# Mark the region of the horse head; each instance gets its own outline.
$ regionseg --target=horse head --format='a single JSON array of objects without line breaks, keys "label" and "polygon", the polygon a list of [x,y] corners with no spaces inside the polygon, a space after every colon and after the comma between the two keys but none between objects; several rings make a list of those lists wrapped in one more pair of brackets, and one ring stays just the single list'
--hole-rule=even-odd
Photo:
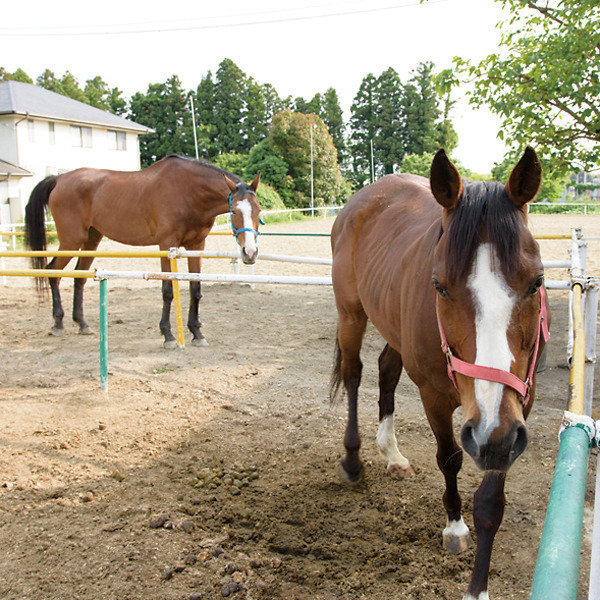
[{"label": "horse head", "polygon": [[442,231],[436,251],[433,273],[439,330],[448,364],[448,373],[458,391],[463,411],[462,445],[480,469],[506,471],[527,446],[525,419],[530,409],[535,386],[535,366],[545,341],[549,319],[543,282],[543,269],[538,245],[527,227],[527,205],[537,194],[541,180],[541,167],[534,150],[528,147],[504,186],[497,182],[463,182],[458,171],[441,149],[432,162],[430,182],[433,194],[443,209]]},{"label": "horse head", "polygon": [[254,264],[258,255],[257,237],[258,233],[260,207],[256,197],[256,193],[260,178],[260,172],[250,185],[243,182],[237,183],[224,174],[224,179],[230,191],[228,197],[230,209],[230,215],[233,234],[241,248],[242,259],[245,264]]}]

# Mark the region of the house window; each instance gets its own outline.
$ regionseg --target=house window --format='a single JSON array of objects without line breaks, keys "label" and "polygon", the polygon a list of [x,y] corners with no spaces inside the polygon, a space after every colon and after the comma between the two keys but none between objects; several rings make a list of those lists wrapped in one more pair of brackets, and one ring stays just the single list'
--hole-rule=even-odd
[{"label": "house window", "polygon": [[28,140],[31,144],[35,142],[35,124],[33,120],[29,119],[27,121],[28,136]]},{"label": "house window", "polygon": [[109,130],[107,131],[108,137],[108,146],[110,150],[126,151],[126,133],[122,131]]},{"label": "house window", "polygon": [[49,144],[51,145],[55,145],[55,125],[52,121],[48,123],[49,127]]},{"label": "house window", "polygon": [[71,131],[71,145],[75,147],[92,148],[92,127],[74,126],[73,125],[70,127]]}]

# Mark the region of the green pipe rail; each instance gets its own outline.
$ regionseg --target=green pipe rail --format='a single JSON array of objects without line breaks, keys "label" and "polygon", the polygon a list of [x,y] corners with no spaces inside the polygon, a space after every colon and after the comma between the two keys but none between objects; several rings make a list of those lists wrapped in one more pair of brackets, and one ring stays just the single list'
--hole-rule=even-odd
[{"label": "green pipe rail", "polygon": [[597,433],[593,418],[583,415],[585,348],[584,320],[582,314],[582,302],[583,282],[572,279],[573,300],[572,305],[574,342],[569,384],[568,410],[563,419],[557,459],[530,594],[530,600],[577,600],[585,493],[590,449],[597,440]]},{"label": "green pipe rail", "polygon": [[577,600],[582,531],[583,512],[590,441],[587,432],[576,426],[569,427],[562,433],[550,495],[529,600]]}]

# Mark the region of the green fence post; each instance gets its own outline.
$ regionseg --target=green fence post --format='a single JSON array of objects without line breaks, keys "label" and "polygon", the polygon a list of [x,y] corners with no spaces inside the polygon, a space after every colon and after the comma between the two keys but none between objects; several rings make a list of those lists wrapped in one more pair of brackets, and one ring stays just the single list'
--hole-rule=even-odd
[{"label": "green fence post", "polygon": [[576,600],[578,584],[582,531],[582,523],[590,442],[588,433],[580,427],[573,426],[568,428],[562,433],[550,495],[531,589],[530,600]]},{"label": "green fence post", "polygon": [[99,283],[100,295],[100,314],[99,318],[100,324],[100,386],[103,391],[108,392],[108,352],[107,329],[107,279],[100,279]]}]

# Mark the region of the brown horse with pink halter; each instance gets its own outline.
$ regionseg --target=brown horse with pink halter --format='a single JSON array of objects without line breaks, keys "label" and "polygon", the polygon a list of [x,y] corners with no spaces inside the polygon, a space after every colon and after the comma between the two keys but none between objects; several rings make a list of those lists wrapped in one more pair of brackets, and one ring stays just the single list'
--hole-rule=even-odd
[{"label": "brown horse with pink halter", "polygon": [[400,477],[414,474],[408,459],[398,449],[393,425],[394,395],[403,367],[418,387],[425,411],[437,441],[437,461],[447,483],[443,499],[448,519],[443,533],[444,547],[455,553],[471,545],[470,533],[462,518],[457,479],[464,455],[453,434],[452,414],[461,405],[463,416],[461,445],[485,474],[474,498],[473,514],[478,546],[472,576],[465,599],[480,600],[488,599],[488,577],[493,540],[503,518],[505,474],[527,445],[525,421],[533,403],[535,391],[535,369],[548,335],[550,313],[543,283],[543,269],[538,245],[527,227],[527,205],[537,194],[541,181],[541,166],[533,149],[527,148],[504,186],[497,182],[465,182],[441,149],[432,162],[430,179],[404,174],[387,176],[356,193],[340,213],[332,230],[333,284],[339,318],[336,359],[333,373],[331,395],[334,399],[342,383],[348,395],[349,411],[344,443],[347,452],[341,462],[343,477],[357,483],[363,475],[357,417],[357,397],[361,376],[360,349],[368,318],[373,323],[387,343],[379,359],[379,426],[377,441],[392,476]]}]

